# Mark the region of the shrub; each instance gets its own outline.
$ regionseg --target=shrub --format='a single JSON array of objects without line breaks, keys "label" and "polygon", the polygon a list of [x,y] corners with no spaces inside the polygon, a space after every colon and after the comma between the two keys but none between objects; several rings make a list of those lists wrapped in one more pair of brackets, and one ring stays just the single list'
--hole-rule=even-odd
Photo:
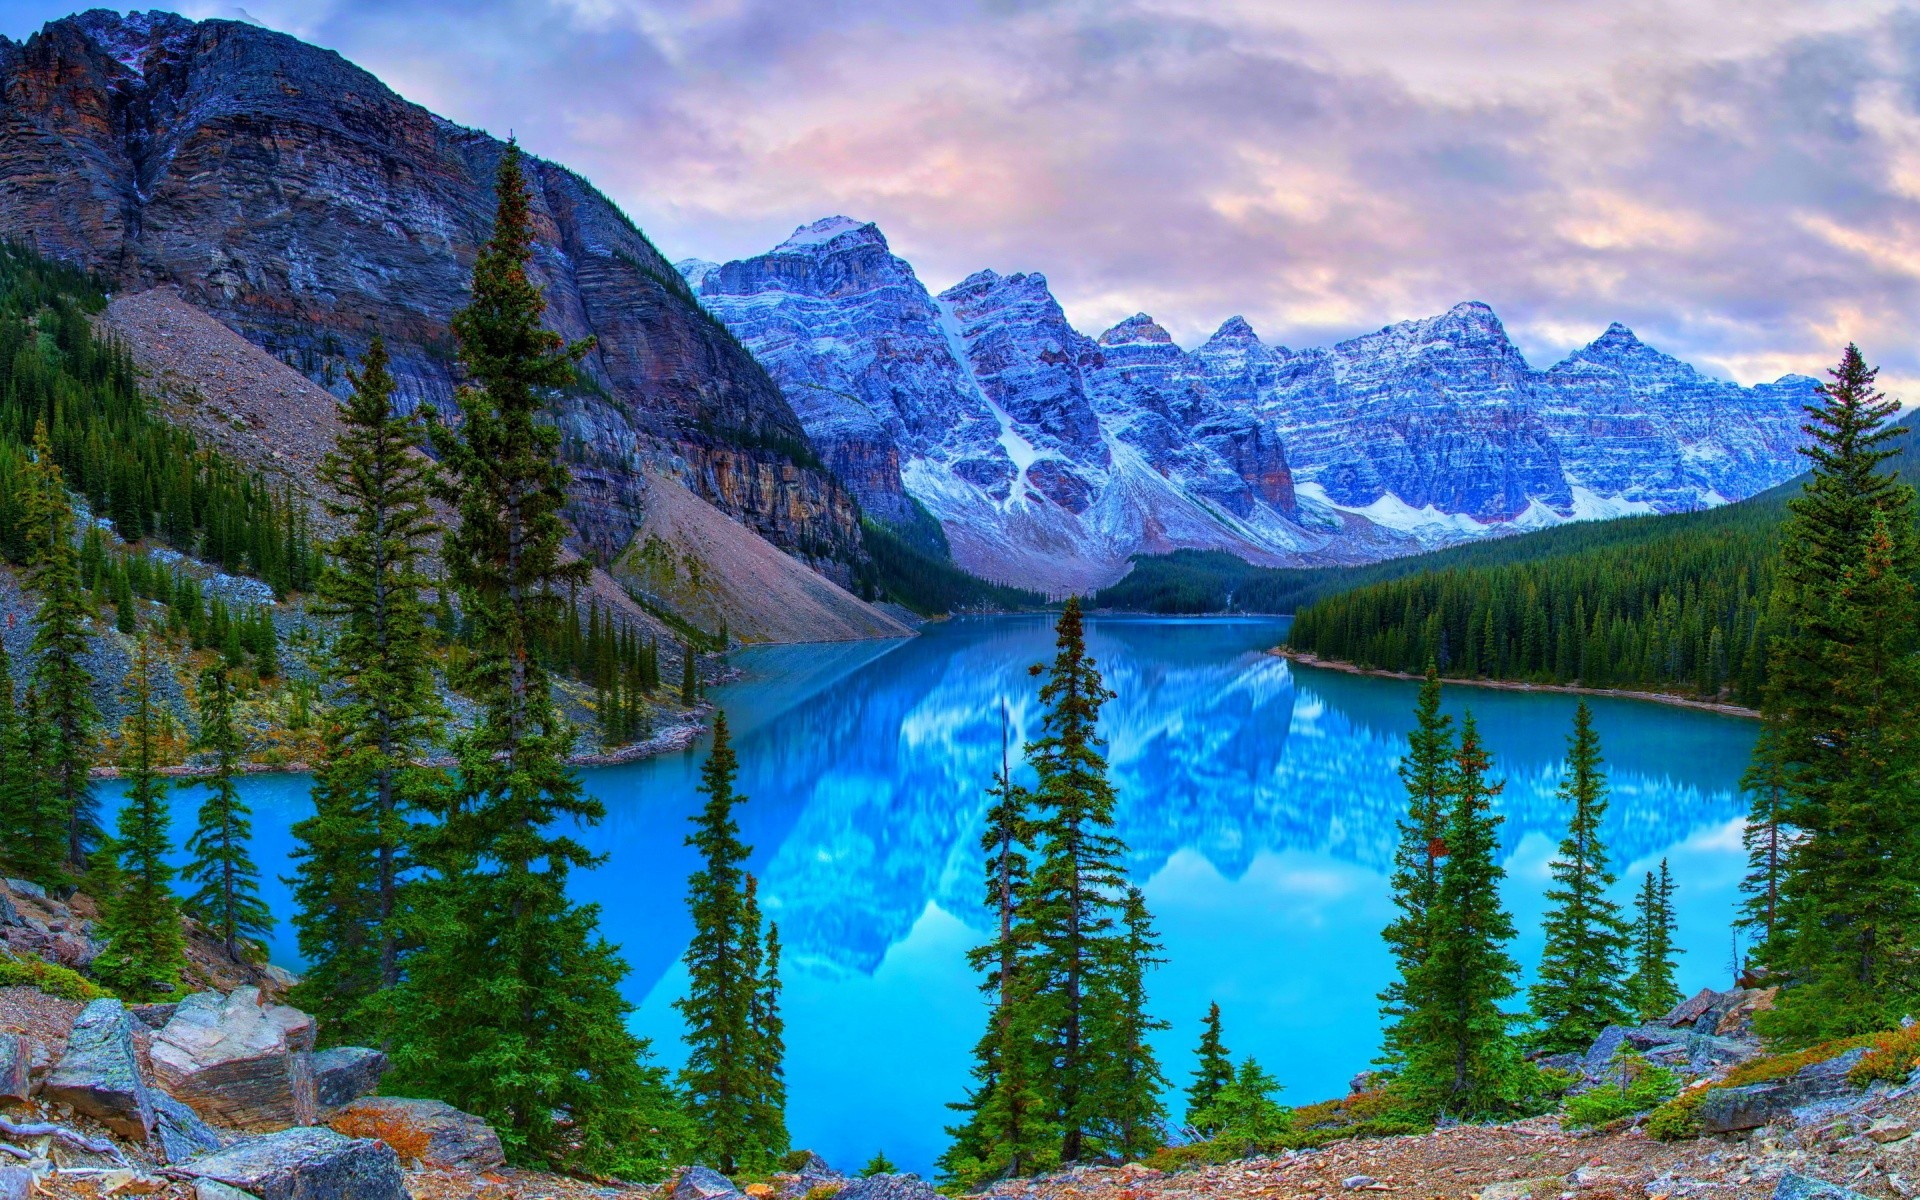
[{"label": "shrub", "polygon": [[1608,1082],[1567,1100],[1563,1120],[1565,1127],[1596,1127],[1625,1116],[1653,1109],[1674,1097],[1679,1089],[1678,1079],[1671,1071],[1649,1064],[1640,1056],[1623,1052],[1616,1055],[1608,1070],[1619,1082]]},{"label": "shrub", "polygon": [[1878,1039],[1889,1035],[1880,1034],[1838,1039],[1795,1052],[1758,1058],[1735,1067],[1721,1080],[1710,1086],[1687,1089],[1650,1113],[1647,1125],[1648,1134],[1660,1140],[1673,1141],[1698,1136],[1701,1132],[1695,1113],[1709,1091],[1769,1082],[1790,1076],[1807,1066],[1826,1061],[1859,1047],[1874,1045]]},{"label": "shrub", "polygon": [[1916,1067],[1920,1067],[1920,1024],[1878,1035],[1871,1051],[1849,1071],[1849,1083],[1863,1087],[1877,1081],[1903,1083]]},{"label": "shrub", "polygon": [[33,957],[13,958],[0,956],[0,987],[31,987],[60,999],[83,1003],[110,997],[112,993],[68,968]]}]

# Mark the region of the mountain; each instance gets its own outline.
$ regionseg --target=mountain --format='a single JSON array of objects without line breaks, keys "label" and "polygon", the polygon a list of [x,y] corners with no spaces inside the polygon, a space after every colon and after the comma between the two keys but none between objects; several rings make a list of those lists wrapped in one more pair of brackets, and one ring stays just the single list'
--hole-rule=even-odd
[{"label": "mountain", "polygon": [[[0,39],[0,235],[94,270],[123,294],[170,284],[188,302],[339,394],[349,366],[377,329],[387,337],[404,402],[447,405],[457,382],[448,319],[465,302],[471,262],[493,219],[492,181],[504,144],[415,106],[336,54],[244,22],[93,11],[51,23],[22,43]],[[575,477],[570,512],[579,548],[614,566],[644,521],[650,478],[669,477],[763,537],[845,584],[863,555],[857,505],[813,454],[804,425],[765,370],[693,299],[685,283],[634,224],[585,180],[554,163],[526,160],[539,245],[532,271],[547,296],[549,323],[569,339],[594,337],[579,386],[555,405]]]},{"label": "mountain", "polygon": [[1528,365],[1489,306],[1474,302],[1321,349],[1268,347],[1243,318],[1235,317],[1190,352],[1142,313],[1091,339],[1072,327],[1041,274],[980,271],[934,297],[874,225],[834,216],[801,228],[767,254],[720,265],[691,259],[677,265],[699,298],[768,367],[826,457],[873,515],[929,538],[928,518],[938,522],[957,562],[984,576],[1058,589],[1094,586],[1119,578],[1132,554],[1219,549],[1266,567],[1368,562],[1470,540],[1587,518],[1696,509],[1743,498],[1795,472],[1800,408],[1816,384],[1800,376],[1749,389],[1710,377],[1640,342],[1621,325],[1544,372]]}]

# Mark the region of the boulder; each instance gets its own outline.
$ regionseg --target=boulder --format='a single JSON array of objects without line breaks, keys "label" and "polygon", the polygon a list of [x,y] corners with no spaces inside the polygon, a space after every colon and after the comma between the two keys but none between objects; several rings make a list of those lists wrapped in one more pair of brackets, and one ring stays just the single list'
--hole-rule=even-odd
[{"label": "boulder", "polygon": [[939,1194],[915,1173],[881,1174],[852,1180],[836,1194],[835,1200],[938,1200]]},{"label": "boulder", "polygon": [[389,1146],[409,1165],[486,1171],[505,1163],[498,1135],[482,1119],[439,1101],[390,1097],[368,1097],[353,1101],[328,1117],[329,1128],[352,1137],[375,1138]]},{"label": "boulder", "polygon": [[741,1193],[728,1178],[706,1167],[697,1165],[684,1169],[673,1182],[667,1200],[721,1200],[728,1197],[739,1197]]},{"label": "boulder", "polygon": [[74,1022],[65,1051],[43,1086],[43,1097],[47,1102],[64,1103],[133,1141],[145,1141],[155,1121],[153,1093],[142,1078],[135,1053],[133,1019],[118,999],[99,999],[88,1004]]},{"label": "boulder", "polygon": [[35,1046],[22,1035],[0,1033],[0,1100],[27,1100],[33,1091],[32,1070]]},{"label": "boulder", "polygon": [[40,885],[26,880],[8,878],[2,881],[6,889],[16,895],[28,899],[44,903],[50,899],[46,889]]},{"label": "boulder", "polygon": [[157,1030],[164,1028],[177,1012],[179,1007],[176,1002],[166,1004],[144,1004],[131,1006],[129,1010],[137,1020],[150,1029]]},{"label": "boulder", "polygon": [[1673,1009],[1658,1021],[1659,1024],[1674,1028],[1692,1025],[1720,999],[1722,994],[1710,988],[1703,988],[1700,992],[1676,1005]]},{"label": "boulder", "polygon": [[162,1161],[173,1166],[221,1150],[225,1143],[190,1107],[163,1093],[156,1093],[154,1098],[156,1118],[152,1138],[152,1143],[158,1147]]},{"label": "boulder", "polygon": [[224,997],[212,992],[189,996],[154,1037],[150,1056],[158,1084],[211,1122],[254,1131],[268,1131],[315,1123],[317,1116],[311,1053],[315,1029],[313,1019],[293,1008],[264,1002],[257,988],[243,987]]},{"label": "boulder", "polygon": [[[230,1187],[259,1200],[409,1200],[398,1158],[392,1148],[376,1140],[348,1138],[326,1128],[301,1127],[247,1139],[227,1149],[175,1168],[177,1174]],[[222,1195],[217,1191],[202,1190],[201,1195]]]},{"label": "boulder", "polygon": [[1826,1061],[1810,1064],[1793,1075],[1780,1080],[1708,1091],[1695,1112],[1703,1132],[1724,1133],[1756,1128],[1790,1116],[1799,1107],[1833,1099],[1855,1091],[1845,1076],[1868,1051],[1861,1047]]},{"label": "boulder", "polygon": [[312,1061],[312,1071],[318,1108],[324,1111],[336,1109],[374,1092],[388,1067],[387,1056],[379,1050],[363,1047],[335,1047],[315,1054]]},{"label": "boulder", "polygon": [[1869,1200],[1863,1194],[1845,1187],[1799,1172],[1790,1171],[1782,1176],[1772,1195],[1774,1200]]},{"label": "boulder", "polygon": [[0,1200],[31,1200],[35,1189],[35,1175],[31,1170],[18,1166],[0,1165]]}]

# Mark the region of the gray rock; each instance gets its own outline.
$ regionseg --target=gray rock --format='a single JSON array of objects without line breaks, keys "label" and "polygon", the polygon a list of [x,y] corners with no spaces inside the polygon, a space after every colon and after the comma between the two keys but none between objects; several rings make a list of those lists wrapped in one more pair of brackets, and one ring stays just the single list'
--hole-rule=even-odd
[{"label": "gray rock", "polygon": [[741,1194],[730,1179],[707,1167],[696,1165],[683,1170],[674,1182],[668,1200],[720,1200],[724,1197],[733,1197]]},{"label": "gray rock", "polygon": [[406,1152],[409,1162],[431,1167],[487,1170],[504,1164],[504,1154],[497,1134],[483,1119],[436,1100],[389,1097],[366,1097],[347,1104],[329,1117],[328,1127],[352,1137],[375,1138]]},{"label": "gray rock", "polygon": [[30,1200],[34,1190],[35,1176],[31,1170],[19,1166],[0,1165],[0,1200]]},{"label": "gray rock", "polygon": [[152,1141],[158,1146],[164,1163],[175,1165],[221,1150],[225,1144],[218,1134],[187,1105],[163,1093],[155,1093],[156,1118]]},{"label": "gray rock", "polygon": [[24,927],[24,922],[18,910],[6,895],[0,893],[0,926],[11,927]]},{"label": "gray rock", "polygon": [[1790,1170],[1780,1180],[1773,1194],[1773,1200],[1870,1200],[1863,1194],[1837,1184]]},{"label": "gray rock", "polygon": [[229,1186],[259,1200],[409,1200],[400,1164],[394,1149],[376,1140],[348,1138],[325,1128],[300,1127],[245,1140],[235,1146],[175,1168],[180,1174]]},{"label": "gray rock", "polygon": [[14,894],[25,898],[43,902],[48,900],[49,896],[45,888],[38,884],[21,879],[7,878],[4,882],[5,887]]},{"label": "gray rock", "polygon": [[226,1184],[207,1179],[195,1180],[195,1200],[258,1200],[252,1194]]},{"label": "gray rock", "polygon": [[1345,1190],[1358,1190],[1369,1187],[1376,1182],[1375,1178],[1364,1174],[1358,1174],[1341,1179],[1340,1186]]},{"label": "gray rock", "polygon": [[131,1140],[146,1141],[155,1119],[153,1094],[140,1075],[133,1040],[134,1020],[117,998],[92,1001],[81,1012],[70,1033],[66,1050],[44,1085],[43,1096],[49,1102],[64,1103]]},{"label": "gray rock", "polygon": [[1697,1117],[1705,1133],[1724,1133],[1756,1128],[1790,1116],[1798,1108],[1831,1100],[1856,1092],[1846,1080],[1847,1072],[1867,1053],[1863,1047],[1829,1060],[1809,1065],[1787,1079],[1710,1091],[1697,1108]]},{"label": "gray rock", "polygon": [[934,1200],[939,1194],[916,1174],[904,1173],[900,1174],[882,1174],[852,1180],[837,1193],[835,1200]]},{"label": "gray rock", "polygon": [[0,1100],[27,1100],[32,1092],[32,1071],[34,1046],[23,1036],[15,1034],[0,1034]]},{"label": "gray rock", "polygon": [[315,1123],[317,1115],[311,1053],[315,1029],[311,1016],[289,1007],[266,1002],[257,988],[246,987],[227,995],[200,993],[187,998],[154,1037],[150,1056],[158,1084],[214,1123],[264,1132]]},{"label": "gray rock", "polygon": [[1599,1078],[1603,1075],[1618,1049],[1625,1043],[1627,1031],[1625,1027],[1609,1025],[1599,1034],[1585,1056],[1582,1065],[1583,1074],[1591,1078]]},{"label": "gray rock", "polygon": [[150,1029],[157,1030],[164,1028],[176,1013],[179,1007],[177,1003],[168,1004],[146,1004],[131,1006],[130,1011],[135,1018]]},{"label": "gray rock", "polygon": [[317,1104],[323,1110],[336,1109],[375,1092],[389,1064],[386,1055],[379,1050],[363,1047],[335,1047],[315,1054],[311,1063]]}]

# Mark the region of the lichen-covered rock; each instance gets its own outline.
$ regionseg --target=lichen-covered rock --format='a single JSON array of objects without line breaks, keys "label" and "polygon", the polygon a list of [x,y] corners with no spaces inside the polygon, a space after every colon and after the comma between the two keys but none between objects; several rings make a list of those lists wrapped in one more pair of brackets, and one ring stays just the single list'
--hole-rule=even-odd
[{"label": "lichen-covered rock", "polygon": [[159,1148],[162,1161],[176,1165],[219,1150],[225,1145],[218,1134],[200,1118],[194,1110],[165,1093],[156,1093],[154,1098],[156,1118],[151,1141]]},{"label": "lichen-covered rock", "polygon": [[1790,1171],[1783,1175],[1772,1194],[1773,1200],[1870,1200],[1864,1194],[1837,1184],[1795,1171]]},{"label": "lichen-covered rock", "polygon": [[504,1156],[498,1135],[483,1119],[436,1100],[389,1097],[367,1097],[351,1102],[328,1117],[327,1125],[335,1131],[353,1137],[374,1138],[392,1147],[405,1163],[427,1167],[484,1170],[502,1165]]},{"label": "lichen-covered rock", "polygon": [[257,988],[246,987],[223,997],[218,993],[200,993],[183,1000],[170,1020],[154,1035],[150,1057],[159,1085],[213,1123],[249,1130],[272,1130],[313,1123],[317,1117],[311,1053],[315,1031],[313,1018],[291,1007],[264,1002]]},{"label": "lichen-covered rock", "polygon": [[1781,1080],[1710,1090],[1698,1105],[1695,1115],[1704,1133],[1724,1133],[1756,1128],[1787,1117],[1802,1106],[1830,1101],[1857,1092],[1847,1080],[1848,1073],[1868,1051],[1862,1047],[1825,1061],[1812,1064]]},{"label": "lichen-covered rock", "polygon": [[155,1121],[154,1095],[140,1074],[133,1037],[134,1020],[118,999],[100,999],[87,1004],[74,1023],[64,1052],[43,1087],[43,1096],[49,1102],[64,1103],[131,1140],[146,1141]]},{"label": "lichen-covered rock", "polygon": [[23,1035],[0,1033],[0,1100],[27,1100],[32,1091],[33,1045]]},{"label": "lichen-covered rock", "polygon": [[836,1194],[835,1200],[934,1200],[940,1194],[915,1173],[881,1174],[852,1180]]},{"label": "lichen-covered rock", "polygon": [[674,1180],[668,1194],[668,1200],[726,1200],[731,1197],[738,1197],[742,1194],[728,1178],[707,1167],[697,1165],[682,1170]]},{"label": "lichen-covered rock", "polygon": [[387,1056],[379,1050],[365,1047],[334,1047],[314,1054],[312,1068],[317,1104],[322,1111],[336,1109],[373,1093],[389,1066]]},{"label": "lichen-covered rock", "polygon": [[35,1186],[35,1177],[32,1171],[22,1167],[10,1165],[0,1165],[0,1200],[31,1200]]},{"label": "lichen-covered rock", "polygon": [[231,1186],[261,1200],[409,1200],[399,1160],[391,1147],[375,1140],[348,1138],[326,1128],[301,1127],[245,1140],[227,1149],[175,1168],[181,1175]]}]

